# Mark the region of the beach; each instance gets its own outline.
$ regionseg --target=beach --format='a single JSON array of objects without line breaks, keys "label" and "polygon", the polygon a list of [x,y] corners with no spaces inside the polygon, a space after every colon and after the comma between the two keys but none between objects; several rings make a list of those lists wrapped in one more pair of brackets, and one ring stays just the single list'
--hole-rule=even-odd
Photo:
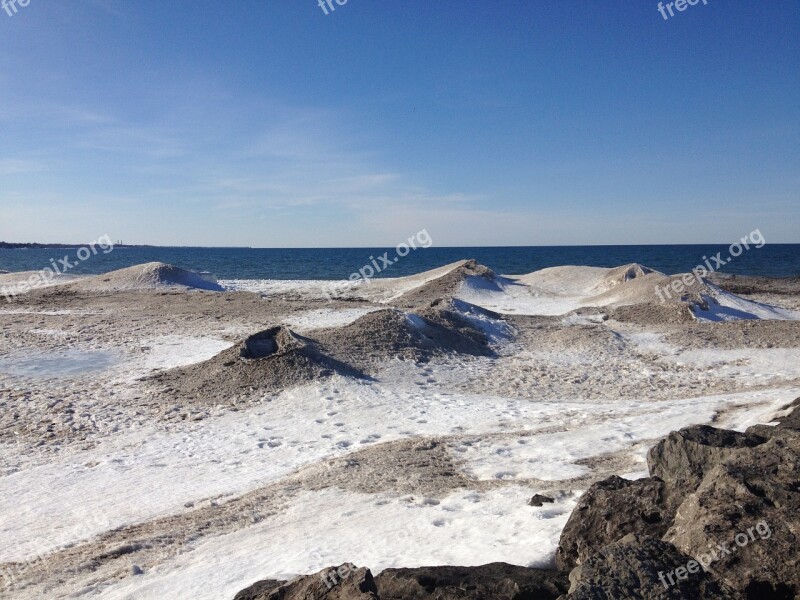
[{"label": "beach", "polygon": [[[378,572],[389,568],[434,565],[474,566],[499,561],[527,567],[552,568],[562,529],[581,496],[593,484],[614,474],[631,480],[647,475],[646,452],[659,438],[689,425],[706,424],[738,430],[770,421],[800,393],[800,284],[794,279],[711,276],[690,281],[681,297],[664,300],[656,292],[676,279],[635,263],[616,267],[555,267],[520,276],[504,276],[468,259],[408,277],[376,279],[347,287],[325,280],[220,280],[216,285],[175,267],[152,263],[102,275],[73,277],[20,295],[0,307],[0,474],[0,568],[10,597],[229,598],[258,579],[286,579],[350,561]],[[540,507],[527,504],[535,493],[554,499]],[[0,275],[4,286],[20,275]]]}]

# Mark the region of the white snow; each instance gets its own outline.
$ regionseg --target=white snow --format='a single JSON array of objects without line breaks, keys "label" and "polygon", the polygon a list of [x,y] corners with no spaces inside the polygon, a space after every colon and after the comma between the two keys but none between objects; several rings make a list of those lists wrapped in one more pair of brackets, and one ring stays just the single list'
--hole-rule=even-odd
[{"label": "white snow", "polygon": [[[548,481],[564,480],[589,473],[588,467],[577,464],[580,460],[624,450],[643,440],[656,440],[669,432],[700,422],[711,422],[716,412],[742,402],[742,393],[685,399],[672,402],[654,402],[644,399],[640,402],[603,402],[603,413],[595,416],[585,425],[570,428],[566,431],[536,435],[513,436],[498,440],[465,441],[457,450],[466,462],[466,472],[477,479],[488,480],[528,479],[533,478]],[[755,394],[750,401],[759,397],[772,400],[774,394]],[[763,413],[763,408],[753,408],[756,413]],[[637,404],[643,409],[637,411]]]},{"label": "white snow", "polygon": [[800,319],[799,312],[745,299],[725,291],[715,285],[708,283],[708,287],[712,290],[712,295],[704,297],[708,305],[708,311],[697,307],[693,310],[698,320],[715,322],[722,321],[748,319],[795,320]]},{"label": "white snow", "polygon": [[[800,388],[755,391],[732,395],[653,403],[645,400],[604,404],[592,401],[538,402],[534,400],[436,393],[429,390],[406,390],[336,378],[332,383],[310,385],[283,393],[267,404],[191,424],[176,434],[152,431],[121,432],[88,451],[0,478],[0,561],[20,560],[72,543],[109,529],[184,510],[184,504],[212,497],[239,494],[282,477],[301,466],[380,442],[414,436],[457,434],[467,435],[505,432],[528,441],[502,453],[510,443],[481,444],[465,453],[469,467],[476,476],[494,478],[503,469],[514,479],[526,473],[552,480],[585,472],[575,461],[666,434],[677,426],[709,420],[713,411],[726,406],[750,405],[746,412],[765,413],[765,403],[776,409],[800,394]],[[563,434],[535,433],[556,423],[567,429]],[[318,532],[305,530],[295,535],[312,543]],[[276,573],[268,568],[262,576]],[[533,435],[519,436],[521,430]],[[530,462],[541,459],[541,466]]]},{"label": "white snow", "polygon": [[330,309],[326,308],[307,311],[297,315],[286,317],[283,321],[288,327],[301,331],[311,331],[317,329],[339,327],[345,326],[355,321],[365,315],[375,311],[381,310],[385,307],[375,306],[377,307],[365,307],[345,309]]},{"label": "white snow", "polygon": [[800,348],[750,348],[729,350],[711,349],[691,350],[672,355],[663,355],[662,360],[674,362],[678,364],[697,366],[713,370],[718,377],[740,377],[750,381],[750,385],[762,385],[774,380],[789,380],[800,377]]},{"label": "white snow", "polygon": [[[559,499],[557,503],[536,508],[526,505],[533,492],[527,487],[509,487],[482,493],[458,491],[439,501],[420,497],[354,494],[335,489],[300,494],[285,513],[247,529],[198,544],[193,550],[147,573],[102,590],[102,597],[115,600],[175,597],[175,590],[180,590],[180,597],[198,600],[231,598],[246,585],[264,578],[269,572],[280,578],[319,571],[328,566],[349,562],[370,567],[374,575],[388,567],[409,567],[440,564],[475,565],[498,561],[544,567],[551,564],[559,535],[576,501],[577,493]],[[92,597],[95,590],[86,590],[80,597]]]},{"label": "white snow", "polygon": [[233,345],[231,342],[217,338],[177,335],[168,335],[145,339],[141,344],[142,355],[132,357],[126,361],[121,370],[123,377],[130,379],[148,374],[155,370],[164,370],[205,361]]}]

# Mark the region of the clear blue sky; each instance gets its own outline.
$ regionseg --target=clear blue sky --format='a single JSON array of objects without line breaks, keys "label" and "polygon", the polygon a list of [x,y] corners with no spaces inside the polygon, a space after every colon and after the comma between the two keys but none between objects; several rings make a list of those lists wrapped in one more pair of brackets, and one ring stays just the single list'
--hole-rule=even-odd
[{"label": "clear blue sky", "polygon": [[393,245],[425,227],[438,245],[517,245],[730,242],[759,227],[769,242],[800,242],[800,3],[796,0],[707,0],[664,21],[653,0],[576,1],[350,0],[326,16],[315,0],[192,1],[33,0],[11,17],[0,10],[0,240],[84,242],[106,233],[130,243],[293,247]]}]

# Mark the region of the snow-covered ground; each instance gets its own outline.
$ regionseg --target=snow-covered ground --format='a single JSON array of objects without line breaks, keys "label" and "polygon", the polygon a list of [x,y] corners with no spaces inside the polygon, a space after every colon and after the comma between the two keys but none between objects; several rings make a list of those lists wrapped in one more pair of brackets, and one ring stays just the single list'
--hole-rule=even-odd
[{"label": "snow-covered ground", "polygon": [[[108,362],[86,372],[86,394],[95,394],[83,410],[85,419],[105,419],[90,443],[72,445],[34,461],[11,461],[0,481],[0,562],[29,561],[36,557],[94,543],[100,535],[167,517],[186,517],[203,507],[225,505],[244,495],[275,486],[337,457],[347,461],[357,454],[409,439],[437,439],[469,485],[431,495],[385,490],[369,493],[341,484],[295,488],[268,517],[216,533],[194,532],[179,550],[159,558],[139,575],[86,581],[68,592],[75,598],[143,599],[168,597],[229,598],[255,579],[288,577],[348,561],[373,568],[443,564],[473,565],[496,561],[535,566],[551,565],[560,532],[579,495],[592,480],[614,473],[631,477],[646,473],[645,452],[654,441],[672,431],[698,422],[739,429],[770,420],[779,409],[800,395],[800,349],[789,347],[744,347],[728,349],[679,346],[680,338],[655,329],[605,320],[600,311],[567,315],[573,309],[642,299],[653,291],[650,279],[625,288],[629,271],[567,267],[514,278],[467,277],[452,306],[487,336],[499,353],[497,357],[452,356],[426,362],[390,359],[372,381],[337,376],[252,399],[232,411],[212,405],[205,419],[162,423],[154,421],[123,419],[124,403],[138,399],[139,378],[152,372],[204,361],[229,348],[250,322],[220,318],[214,329],[153,330],[142,316],[128,332],[132,341]],[[444,268],[421,276],[363,284],[352,307],[320,307],[318,300],[338,291],[335,282],[219,282],[226,288],[268,295],[279,321],[300,332],[344,326],[450,271]],[[88,318],[99,319],[91,306],[63,308],[24,307],[0,314],[31,319],[26,335],[44,336],[55,345]],[[714,302],[698,319],[748,318],[795,319],[791,311],[752,302],[710,287]],[[26,398],[26,381],[0,372],[0,400]],[[18,347],[3,358],[11,365],[35,363],[43,355]],[[564,315],[553,319],[503,321],[483,309],[514,315]],[[556,502],[537,508],[526,504],[534,492],[554,495]],[[6,443],[4,455],[25,457],[20,445]],[[424,329],[425,321],[404,307],[410,325]],[[80,378],[72,377],[70,392],[83,394]],[[108,415],[118,409],[121,419],[107,430]],[[102,396],[109,388],[126,390],[113,398]],[[287,310],[286,296],[299,303],[299,310]],[[174,400],[163,390],[165,407]],[[107,327],[122,326],[111,316]]]}]

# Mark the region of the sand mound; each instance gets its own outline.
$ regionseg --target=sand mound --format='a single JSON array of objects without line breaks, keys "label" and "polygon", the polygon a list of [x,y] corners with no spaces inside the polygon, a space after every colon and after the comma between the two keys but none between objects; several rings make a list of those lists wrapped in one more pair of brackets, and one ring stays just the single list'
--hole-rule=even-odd
[{"label": "sand mound", "polygon": [[323,354],[313,341],[296,334],[284,326],[277,326],[250,336],[235,346],[224,351],[207,361],[167,371],[151,377],[150,381],[168,396],[197,400],[208,403],[227,402],[255,392],[276,392],[338,374],[345,376],[364,378],[363,374],[349,366]]},{"label": "sand mound", "polygon": [[78,290],[91,292],[102,291],[124,291],[154,289],[165,287],[177,287],[216,291],[224,291],[222,287],[218,284],[205,278],[199,274],[173,265],[159,262],[152,262],[139,265],[88,278],[75,283],[70,286]]},{"label": "sand mound", "polygon": [[667,324],[684,323],[695,319],[711,321],[746,319],[800,319],[800,313],[768,304],[740,298],[691,273],[669,276],[638,264],[633,263],[615,268],[569,266],[548,268],[526,275],[510,278],[496,277],[487,285],[477,284],[468,277],[457,294],[458,299],[505,314],[546,315],[565,315],[576,310],[589,307],[602,308],[614,319],[645,324]]},{"label": "sand mound", "polygon": [[[447,271],[394,299],[393,304],[402,308],[409,308],[413,309],[429,305],[438,299],[455,297],[465,284],[475,289],[501,290],[498,278],[491,269],[472,260],[460,262],[449,266]],[[430,270],[427,274],[434,273]]]},{"label": "sand mound", "polygon": [[273,327],[251,336],[207,361],[174,369],[153,376],[148,379],[161,395],[209,403],[227,402],[257,392],[276,392],[338,374],[347,377],[368,378],[384,369],[388,360],[395,358],[425,362],[435,355],[460,354],[479,356],[493,355],[488,336],[450,306],[444,304],[417,314],[390,309],[372,312],[343,327],[315,330],[313,339],[301,336],[284,326]]},{"label": "sand mound", "polygon": [[625,283],[638,277],[642,277],[651,273],[658,273],[657,271],[636,263],[629,264],[610,269],[604,278],[605,281],[610,288],[620,284]]},{"label": "sand mound", "polygon": [[552,267],[514,278],[516,282],[526,285],[537,295],[544,295],[566,297],[590,297],[600,295],[626,283],[651,274],[664,275],[654,270],[635,263],[613,268],[570,266]]},{"label": "sand mound", "polygon": [[381,310],[367,314],[347,326],[315,331],[315,338],[328,354],[372,373],[378,372],[390,358],[420,361],[425,361],[436,355],[447,354],[463,354],[479,356],[493,355],[488,337],[468,321],[446,307],[436,307],[421,311],[417,314],[394,309]]}]

